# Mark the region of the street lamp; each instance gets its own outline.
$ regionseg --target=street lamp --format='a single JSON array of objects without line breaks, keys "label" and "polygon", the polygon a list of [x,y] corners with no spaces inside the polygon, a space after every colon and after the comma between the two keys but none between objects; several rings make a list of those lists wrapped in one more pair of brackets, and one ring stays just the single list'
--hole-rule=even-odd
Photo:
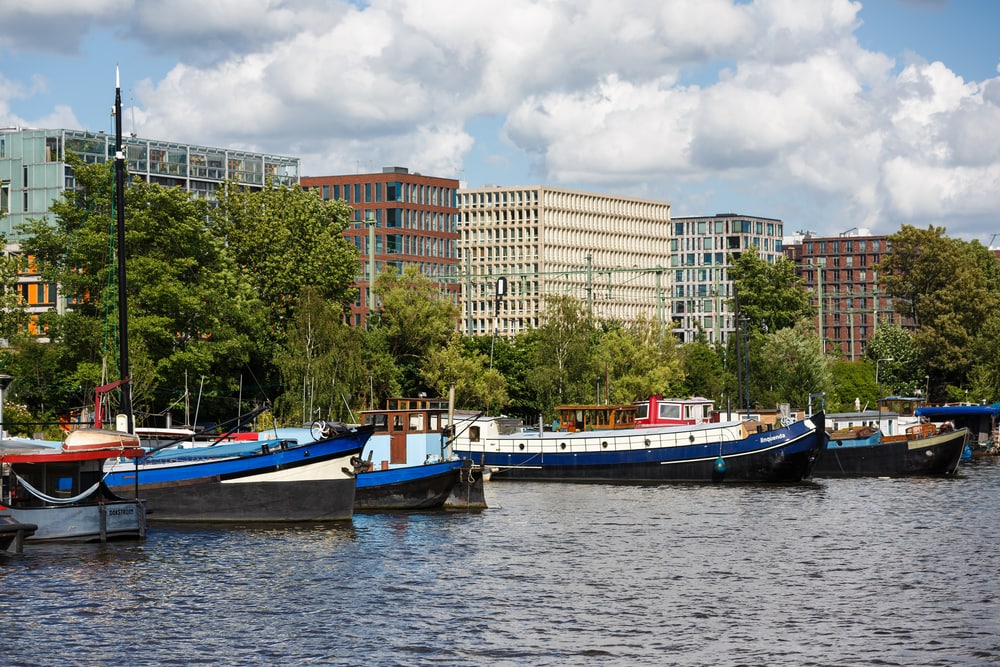
[{"label": "street lamp", "polygon": [[0,374],[0,438],[4,437],[5,433],[5,427],[3,419],[3,415],[4,393],[10,385],[13,379],[11,375],[7,374]]},{"label": "street lamp", "polygon": [[365,317],[366,329],[370,327],[369,321],[374,310],[373,305],[373,289],[375,277],[375,228],[377,221],[371,213],[368,213],[364,221],[368,229],[368,251],[369,269],[367,297],[367,312]]}]

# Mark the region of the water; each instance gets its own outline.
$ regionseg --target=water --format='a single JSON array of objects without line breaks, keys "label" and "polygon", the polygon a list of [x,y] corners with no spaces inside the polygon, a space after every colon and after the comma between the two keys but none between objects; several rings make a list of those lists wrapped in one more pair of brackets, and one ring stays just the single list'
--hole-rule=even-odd
[{"label": "water", "polygon": [[814,484],[768,487],[562,485],[497,481],[486,487],[492,509],[479,513],[378,514],[357,516],[349,526],[190,527],[153,525],[146,541],[94,545],[30,545],[24,555],[0,557],[0,660],[5,665],[182,665],[261,664],[308,665],[984,665],[1000,663],[1000,584],[998,580],[1000,463],[976,462],[964,465],[959,479],[879,480],[823,480]]}]

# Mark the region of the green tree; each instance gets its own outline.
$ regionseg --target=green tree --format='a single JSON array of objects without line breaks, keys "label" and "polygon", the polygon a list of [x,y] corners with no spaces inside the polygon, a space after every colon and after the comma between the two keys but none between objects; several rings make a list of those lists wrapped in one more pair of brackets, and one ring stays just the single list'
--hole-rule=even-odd
[{"label": "green tree", "polygon": [[461,408],[480,409],[502,408],[508,401],[504,378],[497,369],[488,367],[488,357],[465,346],[460,334],[454,333],[446,346],[431,350],[422,369],[423,380],[437,396],[443,397],[448,396],[451,385],[454,385],[456,406]]},{"label": "green tree", "polygon": [[530,336],[530,348],[532,353],[527,381],[534,394],[537,411],[548,416],[556,405],[578,402],[589,401],[599,370],[592,357],[596,341],[596,330],[591,320],[578,300],[566,295],[553,295],[545,298],[542,325]]},{"label": "green tree", "polygon": [[410,396],[429,389],[423,381],[421,372],[424,361],[433,350],[446,346],[457,326],[460,310],[441,289],[419,271],[418,267],[410,264],[401,275],[391,270],[378,274],[375,285],[375,295],[380,308],[370,328],[378,329],[384,343],[384,351],[393,361],[398,370],[395,376],[403,393]]},{"label": "green tree", "polygon": [[760,360],[761,378],[766,378],[767,386],[761,404],[770,407],[786,402],[794,406],[806,406],[810,392],[832,394],[832,376],[827,358],[823,353],[820,341],[807,321],[802,321],[798,327],[782,329],[766,336]]},{"label": "green tree", "polygon": [[718,352],[706,342],[701,340],[697,340],[681,346],[680,353],[681,365],[685,375],[684,393],[691,396],[699,396],[712,399],[721,407],[721,403],[725,389],[725,374],[722,360]]},{"label": "green tree", "polygon": [[731,257],[729,276],[734,285],[735,299],[734,308],[738,307],[739,316],[746,319],[746,324],[754,330],[766,333],[794,326],[800,319],[814,317],[809,294],[803,287],[803,281],[795,275],[794,264],[783,257],[771,264],[759,256],[756,247]]},{"label": "green tree", "polygon": [[[236,406],[212,401],[213,397],[234,395],[240,368],[248,361],[263,328],[258,298],[239,277],[231,254],[206,226],[209,206],[177,188],[170,189],[136,180],[130,183],[125,193],[125,222],[131,391],[136,412],[150,411],[161,394],[181,385],[184,375],[209,376],[214,395],[203,397],[203,415],[210,417],[230,416]],[[77,185],[51,206],[56,223],[35,220],[22,227],[29,238],[21,244],[26,254],[34,257],[44,281],[57,283],[70,308],[64,314],[50,313],[39,319],[55,348],[50,354],[61,363],[56,375],[48,380],[65,391],[81,391],[118,377],[117,262],[114,246],[116,217],[113,208],[113,185],[108,164],[85,165],[72,156],[68,157]],[[64,394],[57,404],[59,410],[74,404]]]},{"label": "green tree", "polygon": [[998,295],[994,290],[1000,279],[1000,270],[979,243],[972,244],[946,237],[944,228],[931,226],[924,230],[905,225],[889,238],[891,249],[877,266],[880,283],[894,300],[897,311],[913,321],[917,328],[915,338],[930,377],[931,398],[942,398],[946,385],[967,386],[969,373],[976,362],[975,339],[980,326],[998,306]]},{"label": "green tree", "polygon": [[362,332],[342,322],[340,306],[322,299],[314,288],[306,287],[302,292],[294,309],[295,315],[288,328],[288,335],[275,357],[275,363],[281,375],[284,391],[275,402],[275,413],[279,421],[309,423],[317,419],[354,422],[357,418],[353,415],[351,399],[362,399],[354,405],[363,406],[364,389],[369,379],[362,363]]},{"label": "green tree", "polygon": [[641,319],[636,322],[606,327],[601,335],[594,354],[595,365],[599,377],[607,383],[610,403],[628,403],[647,398],[651,393],[672,396],[683,391],[685,376],[681,361],[677,353],[676,342],[668,327],[652,320]]},{"label": "green tree", "polygon": [[882,391],[887,394],[908,395],[912,396],[924,390],[925,367],[921,351],[913,334],[897,324],[880,323],[868,342],[865,354],[874,383],[876,370],[878,374],[876,391]]},{"label": "green tree", "polygon": [[249,282],[268,310],[268,321],[279,342],[292,318],[301,289],[306,286],[313,288],[319,297],[346,309],[356,296],[355,280],[361,266],[357,248],[343,237],[343,232],[350,223],[351,207],[341,200],[324,201],[314,193],[298,187],[272,187],[270,181],[262,190],[247,190],[230,181],[220,192],[218,207],[212,211],[213,228],[238,258],[244,279]]}]

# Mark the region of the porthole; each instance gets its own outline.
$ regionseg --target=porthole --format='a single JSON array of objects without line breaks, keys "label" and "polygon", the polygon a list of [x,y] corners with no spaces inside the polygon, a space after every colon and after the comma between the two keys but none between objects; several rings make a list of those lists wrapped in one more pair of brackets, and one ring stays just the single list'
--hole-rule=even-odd
[{"label": "porthole", "polygon": [[607,441],[602,441],[602,443],[601,443],[603,448],[607,448],[608,446],[608,445]]},{"label": "porthole", "polygon": [[560,449],[561,449],[565,450],[566,446],[566,444],[564,443],[560,443]]},{"label": "porthole", "polygon": [[520,444],[518,446],[520,450],[524,450],[525,446],[524,443],[518,443]]}]

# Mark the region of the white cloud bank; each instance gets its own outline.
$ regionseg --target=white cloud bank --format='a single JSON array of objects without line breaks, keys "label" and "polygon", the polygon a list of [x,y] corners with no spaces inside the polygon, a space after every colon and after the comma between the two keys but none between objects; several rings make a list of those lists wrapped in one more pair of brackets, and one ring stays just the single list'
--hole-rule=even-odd
[{"label": "white cloud bank", "polygon": [[[136,87],[136,130],[140,135],[302,156],[306,174],[351,173],[361,159],[368,165],[406,165],[424,173],[457,177],[480,141],[496,163],[512,159],[530,163],[537,182],[674,200],[705,181],[772,197],[776,210],[736,210],[773,217],[802,216],[801,225],[833,233],[859,225],[890,233],[901,224],[945,224],[953,235],[970,235],[996,224],[1000,204],[1000,79],[966,82],[941,63],[913,61],[901,67],[886,55],[861,48],[854,35],[863,17],[861,3],[848,0],[700,0],[550,0],[375,0],[369,3],[280,0],[173,0],[107,0],[101,3],[63,3],[63,13],[19,6],[13,21],[18,33],[0,27],[0,47],[29,49],[20,36],[37,33],[39,24],[69,14],[76,25],[48,25],[78,35],[82,25],[111,24],[115,33],[175,58],[178,64],[161,80],[145,80]],[[469,122],[486,115],[503,118],[501,136],[487,139],[470,135]],[[2,81],[0,118],[25,83]],[[72,117],[72,109],[53,110],[52,119]],[[75,48],[77,42],[55,38],[63,50]],[[676,211],[678,215],[706,214],[716,210]]]}]

